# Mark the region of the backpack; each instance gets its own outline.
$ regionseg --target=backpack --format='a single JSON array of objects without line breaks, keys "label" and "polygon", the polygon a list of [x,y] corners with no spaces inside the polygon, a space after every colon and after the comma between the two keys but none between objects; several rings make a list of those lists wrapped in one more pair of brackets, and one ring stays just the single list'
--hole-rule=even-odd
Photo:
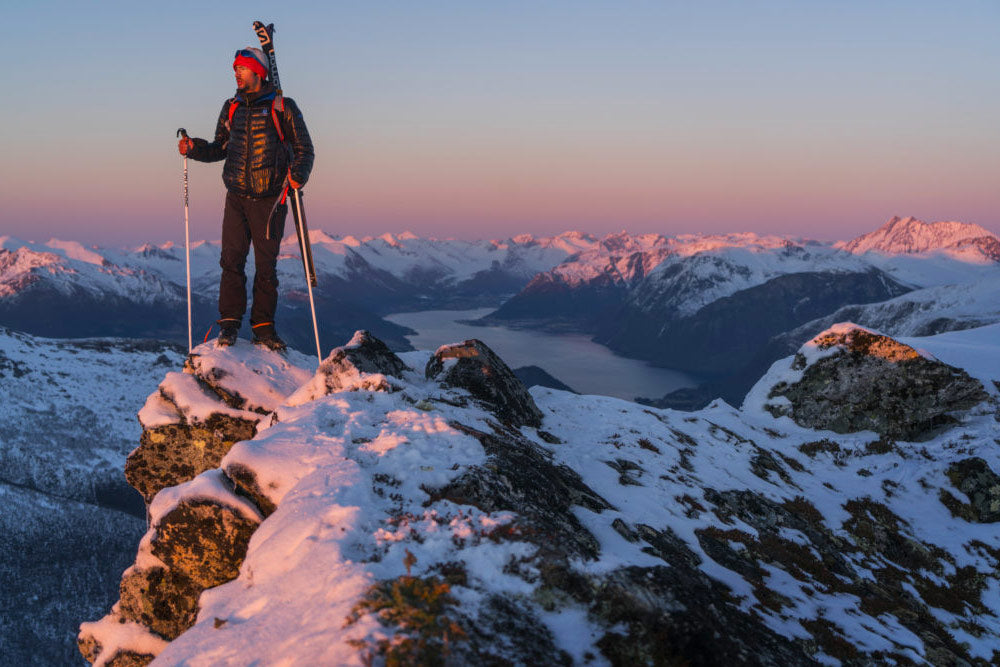
[{"label": "backpack", "polygon": [[[283,97],[279,95],[275,95],[272,99],[271,108],[271,115],[281,143],[286,143],[284,135],[278,115],[278,112],[284,112],[284,104]],[[229,99],[228,118],[226,125],[227,130],[231,129],[231,125],[236,109],[241,101],[236,97]]]}]

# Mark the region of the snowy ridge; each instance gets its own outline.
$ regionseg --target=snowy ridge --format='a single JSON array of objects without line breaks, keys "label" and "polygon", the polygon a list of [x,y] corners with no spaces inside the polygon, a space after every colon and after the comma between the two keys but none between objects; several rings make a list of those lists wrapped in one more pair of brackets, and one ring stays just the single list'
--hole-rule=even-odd
[{"label": "snowy ridge", "polygon": [[847,242],[839,242],[837,246],[851,253],[860,254],[871,252],[893,255],[915,254],[954,249],[961,255],[963,249],[970,251],[964,254],[970,259],[978,254],[980,261],[996,261],[1000,258],[985,258],[968,246],[968,242],[985,237],[996,239],[991,232],[978,225],[953,221],[946,221],[927,223],[911,217],[902,218],[894,217],[879,229]]},{"label": "snowy ridge", "polygon": [[[524,282],[537,273],[551,268],[572,254],[593,247],[597,239],[578,232],[569,232],[547,239],[524,234],[508,240],[463,241],[420,238],[410,233],[359,238],[330,236],[321,230],[311,230],[310,235],[318,272],[345,280],[366,279],[375,271],[418,285],[459,284],[485,272],[498,271]],[[43,282],[66,294],[72,285],[96,293],[147,301],[166,294],[174,300],[185,283],[185,248],[169,242],[158,246],[144,244],[132,249],[85,247],[78,242],[53,239],[42,245],[5,236],[0,237],[0,297],[12,296],[34,283]],[[209,297],[217,292],[220,242],[197,241],[191,245],[191,266],[193,289]],[[286,284],[293,284],[301,275],[298,243],[293,233],[284,238],[279,263],[279,279]]]},{"label": "snowy ridge", "polygon": [[[314,250],[321,248],[330,255],[322,260],[331,271],[343,271],[342,259],[354,254],[375,269],[388,272],[396,277],[426,279],[430,277],[456,282],[467,281],[479,273],[496,267],[526,280],[540,271],[548,269],[561,261],[568,255],[593,246],[594,238],[575,232],[568,232],[552,238],[537,239],[527,234],[504,240],[463,241],[420,238],[409,232],[397,235],[388,234],[359,240],[353,237],[333,237],[321,232],[310,231],[310,237]],[[294,237],[284,240],[283,245],[295,247]],[[318,258],[316,266],[325,266]]]},{"label": "snowy ridge", "polygon": [[[279,407],[275,424],[230,449],[221,467],[257,471],[257,487],[276,508],[254,533],[237,579],[202,593],[197,622],[158,654],[159,665],[203,665],[229,663],[365,664],[370,652],[403,641],[406,631],[364,605],[383,582],[437,581],[442,572],[452,573],[448,604],[440,610],[457,626],[450,648],[461,661],[475,628],[489,625],[497,595],[515,605],[516,615],[553,646],[548,659],[608,665],[615,632],[642,644],[642,626],[603,621],[597,607],[554,592],[540,571],[543,550],[517,533],[525,518],[507,509],[488,511],[436,493],[497,461],[483,449],[488,438],[509,438],[577,476],[599,504],[572,506],[572,514],[596,545],[594,555],[568,563],[573,572],[596,585],[631,568],[688,572],[725,584],[729,594],[699,603],[727,607],[762,627],[751,636],[753,651],[764,650],[764,635],[805,654],[784,664],[863,662],[938,661],[947,656],[988,661],[1000,656],[1000,538],[993,524],[958,519],[937,492],[967,498],[948,481],[956,465],[973,457],[1000,471],[995,381],[1000,381],[999,325],[918,340],[915,345],[947,363],[974,366],[993,398],[966,413],[956,427],[923,443],[881,443],[872,432],[838,433],[808,429],[763,410],[768,387],[794,377],[791,358],[777,362],[741,411],[719,401],[694,414],[652,409],[607,397],[583,396],[537,387],[530,392],[544,416],[541,429],[502,427],[486,407],[416,371],[404,371],[388,390],[341,390],[298,405]],[[872,530],[884,530],[918,548],[910,565],[892,550],[870,552]],[[871,604],[879,586],[907,599],[902,606]],[[475,648],[502,658],[523,647],[502,643]],[[400,356],[408,367],[423,369],[431,353],[411,352]],[[833,352],[803,347],[809,365]],[[963,596],[957,605],[936,591]]]},{"label": "snowy ridge", "polygon": [[0,298],[11,297],[34,285],[45,285],[65,295],[82,292],[98,295],[150,302],[165,300],[171,301],[179,298],[177,285],[161,276],[148,272],[143,267],[115,264],[95,252],[84,249],[77,243],[53,240],[44,245],[25,243],[4,236],[0,241]]},{"label": "snowy ridge", "polygon": [[967,281],[918,289],[886,301],[872,304],[847,306],[821,319],[807,323],[787,334],[790,339],[799,339],[826,328],[836,322],[848,320],[873,328],[891,336],[926,336],[949,330],[973,328],[1000,321],[1000,270],[994,270],[977,281]]},{"label": "snowy ridge", "polygon": [[134,493],[121,480],[121,467],[142,431],[134,417],[143,403],[143,397],[157,385],[167,368],[175,367],[184,360],[177,347],[158,342],[120,339],[86,339],[69,341],[36,337],[0,327],[0,456],[1,477],[5,481],[53,495],[93,503],[103,500],[94,496],[97,490]]},{"label": "snowy ridge", "polygon": [[628,303],[642,311],[673,311],[679,316],[689,316],[707,304],[782,275],[801,272],[862,273],[876,268],[905,284],[921,287],[972,281],[997,273],[1000,256],[992,257],[992,246],[982,238],[996,239],[983,227],[961,223],[925,223],[909,218],[902,220],[894,218],[877,231],[850,242],[824,243],[794,238],[743,233],[716,235],[682,235],[671,238],[655,235],[631,237],[624,233],[605,237],[595,248],[579,253],[548,272],[536,278],[536,286],[554,282],[573,288],[595,283],[620,285],[629,290]]},{"label": "snowy ridge", "polygon": [[658,310],[675,310],[679,316],[691,315],[705,305],[745,289],[762,284],[778,276],[804,272],[861,273],[871,270],[871,266],[863,261],[823,244],[749,235],[709,237],[691,240],[680,247],[681,251],[660,263],[630,295],[629,302],[641,311]]}]

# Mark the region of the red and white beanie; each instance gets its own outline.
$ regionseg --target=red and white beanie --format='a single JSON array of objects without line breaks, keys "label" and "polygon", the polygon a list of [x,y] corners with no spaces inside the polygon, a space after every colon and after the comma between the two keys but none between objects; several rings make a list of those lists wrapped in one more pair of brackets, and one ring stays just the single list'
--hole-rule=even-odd
[{"label": "red and white beanie", "polygon": [[238,66],[242,66],[246,67],[257,74],[261,79],[266,79],[268,75],[269,69],[267,58],[260,49],[249,46],[236,52],[235,58],[233,64],[234,69]]}]

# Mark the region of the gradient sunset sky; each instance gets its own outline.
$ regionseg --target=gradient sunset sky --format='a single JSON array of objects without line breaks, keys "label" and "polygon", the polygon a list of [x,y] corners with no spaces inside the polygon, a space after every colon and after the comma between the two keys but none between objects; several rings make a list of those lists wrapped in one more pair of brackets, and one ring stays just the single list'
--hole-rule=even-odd
[{"label": "gradient sunset sky", "polygon": [[[973,222],[1000,233],[1000,4],[997,0],[907,1],[517,1],[271,2],[232,3],[34,2],[5,7],[4,103],[0,107],[5,153],[0,164],[0,234],[41,242],[54,237],[108,246],[183,240],[182,167],[173,133],[182,125],[194,136],[211,137],[222,102],[235,91],[231,65],[234,50],[258,42],[250,27],[255,18],[275,23],[278,61],[285,93],[300,103],[317,149],[316,167],[305,191],[310,225],[333,234],[371,235],[408,230],[427,237],[500,238],[527,232],[545,236],[574,228],[598,234],[620,230],[667,233],[750,231],[842,240],[877,228],[893,215]],[[190,163],[192,238],[218,239],[224,193],[220,164]]]}]

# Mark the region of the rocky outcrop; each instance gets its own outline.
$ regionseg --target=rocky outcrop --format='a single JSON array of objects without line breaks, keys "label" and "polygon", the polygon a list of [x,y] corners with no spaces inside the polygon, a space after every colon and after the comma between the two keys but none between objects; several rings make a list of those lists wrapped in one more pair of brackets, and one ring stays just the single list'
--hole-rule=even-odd
[{"label": "rocky outcrop", "polygon": [[314,377],[310,381],[288,397],[288,405],[299,405],[338,391],[359,390],[390,391],[392,386],[389,376],[401,376],[408,368],[384,343],[366,331],[358,330],[346,345],[333,349],[328,357],[323,361]]},{"label": "rocky outcrop", "polygon": [[130,454],[126,462],[125,474],[127,481],[140,492],[148,505],[160,490],[183,483],[208,470],[218,467],[220,462],[235,442],[252,438],[256,432],[258,421],[215,412],[203,421],[162,425],[144,429],[139,447]]},{"label": "rocky outcrop", "polygon": [[[91,662],[109,657],[102,653],[101,628],[123,624],[131,624],[161,641],[174,639],[196,622],[199,597],[204,590],[234,579],[245,556],[250,537],[262,520],[261,512],[245,499],[235,495],[231,484],[220,470],[211,470],[186,483],[163,490],[157,494],[150,508],[151,527],[141,542],[135,564],[123,574],[120,589],[121,598],[110,615],[98,624],[83,624],[79,639],[81,653]],[[157,652],[151,655],[129,657],[144,666]]]},{"label": "rocky outcrop", "polygon": [[139,446],[127,457],[126,478],[146,499],[150,528],[140,544],[135,564],[122,574],[119,604],[100,622],[82,624],[78,643],[84,658],[104,664],[145,665],[171,640],[195,623],[201,592],[235,578],[254,530],[264,517],[260,509],[235,493],[236,485],[217,468],[234,443],[253,438],[261,427],[271,424],[274,409],[311,374],[288,360],[301,360],[294,351],[285,357],[263,349],[243,344],[220,350],[212,343],[197,347],[184,364],[184,373],[169,372],[138,415],[143,428]]},{"label": "rocky outcrop", "polygon": [[514,426],[541,426],[542,414],[522,383],[508,366],[483,341],[472,339],[459,344],[441,346],[426,365],[425,374],[428,379],[436,379],[446,385],[465,389],[476,399],[482,402],[503,421]]},{"label": "rocky outcrop", "polygon": [[[235,442],[251,439],[285,398],[310,377],[310,373],[277,354],[258,348],[217,349],[213,342],[197,347],[185,362],[183,373],[169,372],[138,415],[143,428],[140,444],[128,457],[125,470],[126,480],[142,494],[148,505],[161,489],[180,484],[216,467]],[[301,356],[293,352],[291,357],[304,366]]]},{"label": "rocky outcrop", "polygon": [[814,338],[794,359],[790,370],[802,373],[797,379],[778,382],[769,392],[768,399],[786,399],[769,403],[768,408],[775,416],[788,415],[801,426],[843,433],[870,430],[887,437],[904,440],[914,440],[926,437],[939,428],[957,423],[953,413],[970,408],[988,398],[982,384],[963,371],[922,355],[912,348],[890,338],[850,324],[836,326]]},{"label": "rocky outcrop", "polygon": [[[1000,541],[985,527],[966,541],[940,538],[946,514],[930,490],[937,484],[941,499],[961,521],[996,521],[999,483],[992,451],[998,426],[992,408],[963,415],[965,422],[925,447],[902,447],[890,436],[816,434],[786,420],[771,423],[761,406],[794,408],[788,394],[766,396],[779,379],[791,388],[819,365],[869,360],[900,366],[929,360],[896,341],[847,326],[805,347],[795,368],[774,368],[750,417],[720,402],[692,416],[652,410],[611,399],[540,389],[527,393],[502,361],[478,340],[442,347],[433,355],[404,356],[411,365],[427,363],[420,375],[363,331],[330,355],[316,374],[269,414],[239,365],[205,362],[165,384],[175,410],[188,420],[203,406],[261,416],[255,437],[236,442],[217,467],[155,494],[149,508],[151,525],[121,583],[121,599],[104,620],[81,627],[80,649],[89,659],[184,664],[202,654],[221,664],[239,661],[251,649],[262,664],[289,659],[304,664],[691,664],[986,664],[1000,656],[1000,616],[993,600]],[[911,505],[929,497],[937,525],[925,526]],[[919,481],[899,475],[899,464],[921,469]],[[903,407],[900,413],[921,421],[925,413]],[[869,369],[854,392],[877,379]]]}]

